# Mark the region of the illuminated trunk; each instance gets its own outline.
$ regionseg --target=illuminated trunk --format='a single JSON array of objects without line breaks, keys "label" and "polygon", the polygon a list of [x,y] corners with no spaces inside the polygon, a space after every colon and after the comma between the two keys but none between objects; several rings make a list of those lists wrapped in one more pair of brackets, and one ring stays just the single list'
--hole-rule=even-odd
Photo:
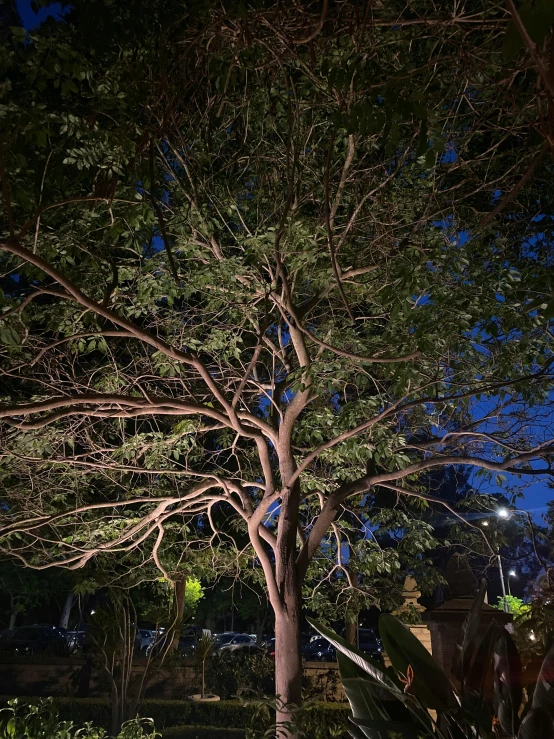
[{"label": "illuminated trunk", "polygon": [[66,598],[62,611],[59,624],[60,628],[68,629],[70,618],[74,600],[74,596],[73,593],[69,593]]},{"label": "illuminated trunk", "polygon": [[275,624],[275,670],[276,694],[278,698],[277,717],[278,736],[290,739],[297,736],[290,728],[291,710],[296,706],[300,706],[302,699],[302,661],[300,643],[301,601],[299,592],[290,592],[285,595],[284,612],[276,613]]},{"label": "illuminated trunk", "polygon": [[175,581],[174,594],[174,630],[173,637],[169,651],[172,652],[176,652],[178,648],[183,624],[185,603],[186,581],[186,577],[183,577]]},{"label": "illuminated trunk", "polygon": [[346,629],[345,638],[348,643],[354,646],[358,646],[357,641],[357,628],[358,630],[357,621],[357,616],[350,616],[346,622]]}]

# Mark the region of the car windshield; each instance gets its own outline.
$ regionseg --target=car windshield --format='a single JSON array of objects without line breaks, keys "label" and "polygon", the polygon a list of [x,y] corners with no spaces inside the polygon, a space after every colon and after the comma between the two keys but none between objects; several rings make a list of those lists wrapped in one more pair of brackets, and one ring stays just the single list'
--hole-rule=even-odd
[{"label": "car windshield", "polygon": [[311,649],[321,649],[325,647],[329,643],[325,640],[323,639],[317,639],[312,642],[309,645]]},{"label": "car windshield", "polygon": [[376,643],[377,639],[375,633],[370,630],[365,630],[359,629],[359,644],[369,644]]},{"label": "car windshield", "polygon": [[221,634],[216,636],[214,640],[216,644],[226,644],[230,642],[234,637],[234,634]]},{"label": "car windshield", "polygon": [[38,639],[43,635],[44,629],[40,628],[26,627],[21,628],[17,629],[14,635],[17,639]]}]

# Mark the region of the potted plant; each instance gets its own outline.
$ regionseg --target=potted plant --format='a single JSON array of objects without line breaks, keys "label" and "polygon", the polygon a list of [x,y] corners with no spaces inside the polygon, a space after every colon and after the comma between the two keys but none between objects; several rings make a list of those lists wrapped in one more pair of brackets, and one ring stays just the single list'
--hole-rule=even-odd
[{"label": "potted plant", "polygon": [[219,696],[212,694],[206,694],[205,689],[205,670],[206,662],[213,650],[214,646],[214,641],[209,634],[203,633],[197,642],[195,652],[196,660],[201,669],[201,693],[189,696],[192,701],[208,701],[213,702],[221,700]]}]

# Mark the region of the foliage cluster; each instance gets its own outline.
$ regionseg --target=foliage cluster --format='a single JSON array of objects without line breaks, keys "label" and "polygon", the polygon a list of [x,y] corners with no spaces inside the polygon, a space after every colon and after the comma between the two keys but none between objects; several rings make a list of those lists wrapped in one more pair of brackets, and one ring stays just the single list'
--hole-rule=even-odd
[{"label": "foliage cluster", "polygon": [[207,665],[207,683],[210,690],[225,699],[237,697],[248,699],[252,699],[275,695],[274,661],[264,654],[258,655],[225,652],[212,656]]},{"label": "foliage cluster", "polygon": [[[263,732],[274,723],[274,707],[269,706],[269,711],[261,710],[261,704],[255,700],[249,701],[225,700],[215,703],[198,703],[187,701],[146,699],[141,708],[141,715],[152,719],[156,728],[164,734],[168,729],[192,727],[214,727],[221,729],[246,730],[254,725]],[[64,721],[80,726],[88,722],[95,726],[107,729],[110,724],[110,705],[105,699],[81,699],[54,698],[51,703]],[[327,730],[337,726],[346,727],[349,713],[348,705],[341,703],[317,703],[311,702],[303,723]],[[20,699],[21,703],[35,704],[37,699]]]},{"label": "foliage cluster", "polygon": [[[362,7],[356,2],[324,3],[321,13],[311,4],[284,2],[196,4],[75,0],[63,24],[50,23],[28,35],[17,28],[0,50],[0,123],[3,206],[0,240],[0,483],[3,488],[0,548],[33,567],[79,567],[111,552],[134,574],[156,568],[168,583],[201,571],[246,573],[266,586],[276,622],[276,690],[288,705],[301,702],[301,660],[297,648],[303,596],[324,613],[355,614],[363,595],[379,603],[400,589],[405,569],[432,583],[436,514],[457,510],[429,490],[427,474],[451,464],[529,480],[554,453],[550,415],[554,374],[553,318],[552,83],[543,73],[550,37],[542,35],[535,55],[509,41],[519,15],[490,0],[451,5],[413,0]],[[481,531],[484,554],[497,551]]]},{"label": "foliage cluster", "polygon": [[[59,721],[57,708],[52,700],[43,700],[35,704],[17,699],[9,700],[6,706],[0,709],[0,739],[108,739],[105,729],[96,727],[89,721],[82,725],[76,725],[71,721]],[[115,739],[155,739],[161,735],[155,731],[153,723],[150,719],[142,719],[136,718],[125,723]]]},{"label": "foliage cluster", "polygon": [[[507,630],[492,620],[485,631],[480,630],[481,612],[486,592],[486,582],[482,581],[479,592],[463,624],[451,671],[460,684],[456,688],[421,642],[395,616],[384,614],[379,619],[380,634],[393,669],[387,669],[328,629],[314,622],[314,626],[337,647],[339,667],[345,690],[351,705],[353,727],[350,734],[357,739],[383,739],[393,732],[407,739],[414,737],[431,737],[468,739],[475,736],[491,736],[499,729],[504,736],[519,739],[554,736],[554,708],[552,701],[554,647],[546,654],[530,701],[523,702],[522,667],[517,649]],[[490,702],[486,687],[488,675],[492,675],[494,693]]]}]

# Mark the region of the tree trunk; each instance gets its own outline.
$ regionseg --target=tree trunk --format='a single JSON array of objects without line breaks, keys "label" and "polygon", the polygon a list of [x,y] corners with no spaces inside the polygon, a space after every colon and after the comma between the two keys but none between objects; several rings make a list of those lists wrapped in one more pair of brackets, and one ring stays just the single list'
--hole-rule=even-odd
[{"label": "tree trunk", "polygon": [[256,634],[256,640],[257,646],[261,647],[263,640],[263,636],[267,614],[267,610],[264,610],[262,614],[257,616],[256,621],[256,626],[255,630]]},{"label": "tree trunk", "polygon": [[70,592],[67,596],[61,613],[59,625],[61,628],[68,629],[71,612],[73,605],[74,599],[74,595]]},{"label": "tree trunk", "polygon": [[15,628],[17,616],[19,611],[18,607],[17,598],[12,594],[10,594],[10,614],[9,625],[8,627],[10,630]]},{"label": "tree trunk", "polygon": [[174,596],[174,632],[172,642],[169,651],[172,652],[177,652],[183,624],[185,602],[186,582],[186,578],[184,575],[183,577],[175,581]]},{"label": "tree trunk", "polygon": [[345,638],[348,643],[354,646],[358,646],[358,635],[357,614],[355,617],[351,616],[347,618],[346,625],[346,629]]},{"label": "tree trunk", "polygon": [[285,601],[285,612],[277,612],[275,620],[275,672],[276,694],[278,698],[277,717],[277,736],[289,739],[295,739],[296,733],[290,730],[291,709],[301,705],[302,675],[302,663],[300,637],[301,600],[299,593],[289,593]]}]

